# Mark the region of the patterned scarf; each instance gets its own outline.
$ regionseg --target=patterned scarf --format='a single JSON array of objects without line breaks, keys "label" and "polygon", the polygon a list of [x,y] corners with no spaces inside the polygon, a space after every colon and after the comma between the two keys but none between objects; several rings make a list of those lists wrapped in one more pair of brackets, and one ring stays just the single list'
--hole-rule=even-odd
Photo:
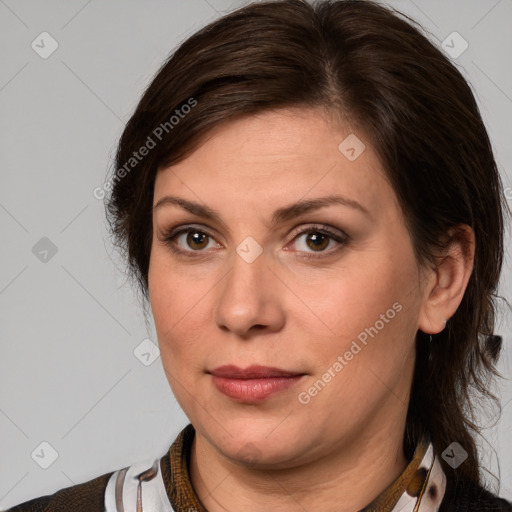
[{"label": "patterned scarf", "polygon": [[[201,504],[192,486],[189,476],[189,463],[190,451],[195,433],[194,429],[190,423],[181,432],[166,454],[162,458],[138,463],[114,472],[110,478],[105,493],[105,512],[207,512]],[[399,477],[373,501],[359,512],[437,512],[443,499],[446,486],[446,477],[437,458],[434,453],[432,444],[425,438],[418,443],[411,461]]]}]

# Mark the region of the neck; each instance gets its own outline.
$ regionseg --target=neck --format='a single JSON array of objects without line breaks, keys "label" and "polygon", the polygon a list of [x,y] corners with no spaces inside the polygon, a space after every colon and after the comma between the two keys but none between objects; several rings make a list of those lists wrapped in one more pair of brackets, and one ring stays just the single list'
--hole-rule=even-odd
[{"label": "neck", "polygon": [[237,510],[252,512],[271,510],[278,512],[289,512],[299,510],[323,510],[327,512],[351,512],[364,508],[398,477],[408,464],[402,450],[403,428],[397,429],[396,423],[384,429],[382,424],[375,426],[381,428],[371,432],[358,433],[357,438],[336,447],[325,456],[302,465],[284,469],[255,469],[235,463],[223,456],[202,436],[197,431],[191,448],[190,473],[192,484],[200,500],[209,512],[223,512]]}]

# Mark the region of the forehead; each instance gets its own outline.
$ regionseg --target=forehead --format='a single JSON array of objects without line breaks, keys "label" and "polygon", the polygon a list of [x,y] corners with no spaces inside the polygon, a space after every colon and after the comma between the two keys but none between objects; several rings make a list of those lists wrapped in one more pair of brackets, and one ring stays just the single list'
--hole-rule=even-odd
[{"label": "forehead", "polygon": [[274,207],[292,201],[324,196],[338,192],[375,209],[387,202],[397,202],[393,192],[389,186],[378,158],[363,133],[353,133],[348,126],[333,125],[319,110],[282,109],[278,111],[270,111],[223,123],[212,130],[194,152],[179,163],[159,170],[156,178],[154,204],[163,196],[170,193],[225,208],[227,200],[233,206],[246,207],[272,203]]}]

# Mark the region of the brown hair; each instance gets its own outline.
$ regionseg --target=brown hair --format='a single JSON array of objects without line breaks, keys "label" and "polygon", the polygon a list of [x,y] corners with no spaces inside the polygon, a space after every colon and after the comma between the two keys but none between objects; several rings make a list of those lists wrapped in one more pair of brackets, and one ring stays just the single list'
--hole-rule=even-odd
[{"label": "brown hair", "polygon": [[[455,440],[468,452],[469,458],[455,471],[440,459],[449,476],[477,483],[482,482],[473,433],[478,432],[472,400],[477,396],[493,397],[488,388],[496,372],[494,366],[500,350],[493,337],[496,289],[502,264],[504,208],[505,201],[489,138],[470,87],[455,66],[405,16],[367,0],[320,1],[312,5],[300,0],[284,0],[250,5],[215,21],[186,40],[163,65],[147,89],[121,136],[116,157],[116,170],[111,179],[112,192],[107,204],[107,216],[115,243],[122,252],[147,302],[148,296],[148,270],[152,238],[152,199],[157,168],[178,162],[193,151],[207,132],[222,122],[261,111],[286,107],[320,108],[361,128],[377,153],[401,204],[419,263],[433,262],[434,251],[450,228],[465,223],[473,228],[476,238],[476,252],[473,271],[461,305],[444,330],[430,343],[418,331],[416,365],[404,441],[405,454],[410,457],[417,441],[426,429],[430,434],[438,457]],[[142,147],[150,148],[140,159],[133,156]]]}]

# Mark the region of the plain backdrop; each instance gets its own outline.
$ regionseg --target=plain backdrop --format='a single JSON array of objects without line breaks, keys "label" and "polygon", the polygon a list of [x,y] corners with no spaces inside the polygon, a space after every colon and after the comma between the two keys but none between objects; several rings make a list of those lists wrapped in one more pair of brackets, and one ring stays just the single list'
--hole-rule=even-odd
[{"label": "plain backdrop", "polygon": [[[116,142],[142,93],[163,61],[180,42],[210,21],[245,3],[231,0],[109,0],[70,0],[66,1],[0,0],[0,231],[1,235],[0,304],[0,509],[81,482],[136,462],[163,455],[188,421],[173,397],[158,357],[148,365],[147,344],[156,341],[152,324],[147,330],[136,293],[126,283],[122,265],[107,236],[103,202],[93,197],[93,190],[102,184],[111,165]],[[450,44],[453,60],[472,84],[492,139],[509,199],[512,204],[512,147],[510,143],[512,108],[512,0],[399,0],[387,2],[422,23],[436,45]],[[512,500],[512,385],[505,379],[500,385],[503,407],[501,421],[489,426],[482,441],[484,463],[502,479],[500,494]],[[511,315],[503,307],[497,333],[503,335],[505,348],[499,368],[506,377],[511,377]],[[501,287],[502,296],[510,298],[512,249],[507,237],[507,255]]]}]

